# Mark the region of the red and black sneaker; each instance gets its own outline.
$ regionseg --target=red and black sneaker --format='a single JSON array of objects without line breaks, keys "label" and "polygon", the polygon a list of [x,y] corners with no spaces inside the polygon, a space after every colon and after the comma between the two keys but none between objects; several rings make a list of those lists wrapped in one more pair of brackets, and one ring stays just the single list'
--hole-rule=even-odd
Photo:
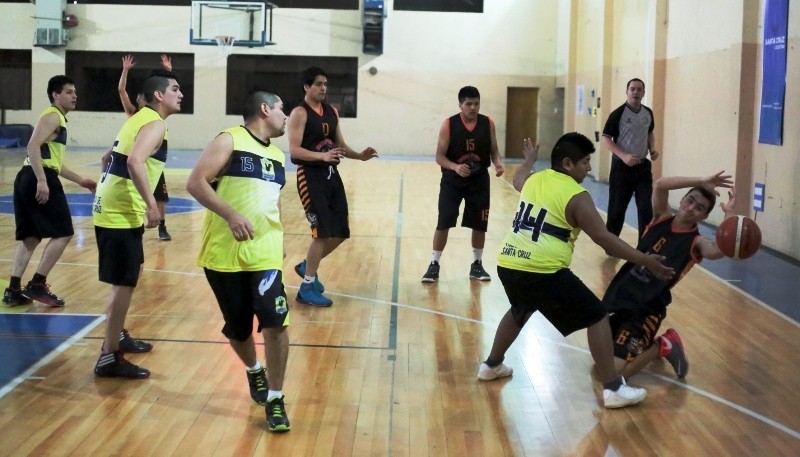
[{"label": "red and black sneaker", "polygon": [[686,357],[683,343],[678,333],[673,329],[671,328],[666,330],[664,334],[661,337],[668,340],[671,344],[671,350],[665,357],[672,366],[678,378],[683,378],[687,375],[689,368],[688,361]]},{"label": "red and black sneaker", "polygon": [[42,283],[40,284],[29,282],[22,290],[21,294],[26,298],[40,302],[51,307],[65,307],[65,301],[51,292],[49,284]]},{"label": "red and black sneaker", "polygon": [[23,295],[21,289],[11,289],[10,287],[5,289],[3,298],[2,302],[8,306],[17,306],[28,305],[32,303],[32,300],[28,298]]}]

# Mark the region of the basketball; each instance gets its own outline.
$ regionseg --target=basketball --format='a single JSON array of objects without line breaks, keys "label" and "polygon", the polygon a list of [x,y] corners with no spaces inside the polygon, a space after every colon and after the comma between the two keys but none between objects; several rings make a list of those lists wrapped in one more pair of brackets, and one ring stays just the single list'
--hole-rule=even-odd
[{"label": "basketball", "polygon": [[66,14],[63,19],[62,23],[65,28],[72,28],[78,25],[79,24],[78,17],[74,14]]},{"label": "basketball", "polygon": [[736,259],[745,259],[751,257],[760,248],[762,237],[760,229],[754,220],[745,216],[727,217],[719,226],[716,233],[716,240],[719,248],[725,256]]}]

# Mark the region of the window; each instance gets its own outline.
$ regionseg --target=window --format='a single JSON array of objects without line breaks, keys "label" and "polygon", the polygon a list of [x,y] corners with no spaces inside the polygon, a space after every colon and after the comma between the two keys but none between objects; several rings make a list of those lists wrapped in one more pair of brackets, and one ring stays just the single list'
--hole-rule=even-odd
[{"label": "window", "polygon": [[[0,110],[10,109],[15,110],[31,110],[32,50],[16,50],[0,49]],[[46,86],[39,89],[37,93],[44,97],[46,97]]]},{"label": "window", "polygon": [[[117,90],[118,83],[122,72],[122,57],[129,53],[123,52],[85,51],[74,51],[66,50],[66,75],[74,80],[78,94],[77,111],[122,112],[123,108]],[[170,53],[174,73],[178,78],[184,97],[181,104],[181,113],[193,114],[194,58],[194,54],[180,53]],[[161,53],[145,52],[132,53],[137,64],[129,71],[126,88],[130,100],[135,103],[136,97],[150,71],[161,68],[160,59]]]},{"label": "window", "polygon": [[254,90],[261,90],[275,93],[284,101],[284,110],[287,114],[303,101],[304,93],[300,72],[312,66],[321,67],[328,75],[327,102],[336,107],[341,117],[357,117],[358,57],[283,56],[269,55],[239,55],[235,54],[228,57],[227,66],[227,85],[226,114],[236,114],[241,115],[243,102],[247,94]]},{"label": "window", "polygon": [[457,12],[479,13],[483,13],[483,0],[394,0],[394,10],[415,11]]}]

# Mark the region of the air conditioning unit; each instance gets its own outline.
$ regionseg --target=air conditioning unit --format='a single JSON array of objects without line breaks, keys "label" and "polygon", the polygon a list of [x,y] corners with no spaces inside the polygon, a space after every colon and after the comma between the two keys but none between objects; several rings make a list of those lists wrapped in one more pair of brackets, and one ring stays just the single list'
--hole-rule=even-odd
[{"label": "air conditioning unit", "polygon": [[69,40],[69,32],[62,28],[37,28],[35,32],[34,46],[49,47],[66,46]]}]

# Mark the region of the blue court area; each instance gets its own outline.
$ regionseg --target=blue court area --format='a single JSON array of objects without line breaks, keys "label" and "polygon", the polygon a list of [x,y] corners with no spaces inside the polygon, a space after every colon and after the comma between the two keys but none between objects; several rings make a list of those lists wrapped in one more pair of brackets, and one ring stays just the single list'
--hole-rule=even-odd
[{"label": "blue court area", "polygon": [[72,342],[83,337],[86,333],[103,320],[103,315],[34,314],[26,313],[3,314],[0,307],[0,351],[3,361],[0,365],[0,397],[12,389],[21,380],[17,379],[37,364],[42,365],[58,354]]},{"label": "blue court area", "polygon": [[[66,194],[72,217],[90,217],[91,215],[93,200],[94,197],[90,192],[76,194]],[[199,203],[192,199],[171,196],[166,206],[166,214],[173,214],[189,212],[202,210],[204,208]],[[0,213],[5,214],[14,214],[12,195],[2,195],[0,198]]]}]

